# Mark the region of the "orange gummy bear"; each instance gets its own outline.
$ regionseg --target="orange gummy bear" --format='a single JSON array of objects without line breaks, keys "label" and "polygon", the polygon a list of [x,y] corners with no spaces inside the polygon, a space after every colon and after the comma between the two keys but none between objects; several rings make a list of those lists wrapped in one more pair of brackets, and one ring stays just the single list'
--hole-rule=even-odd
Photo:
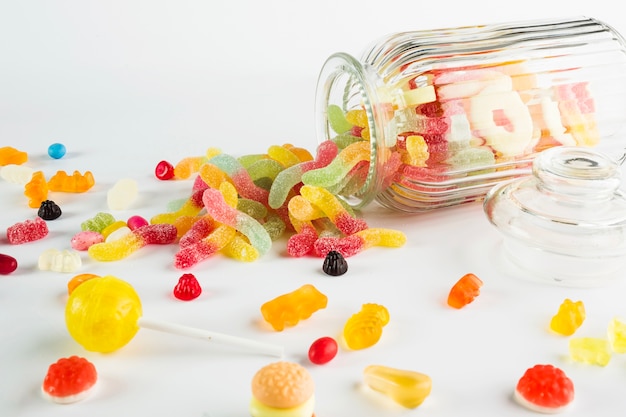
[{"label": "orange gummy bear", "polygon": [[32,174],[31,180],[24,186],[24,194],[28,199],[28,204],[30,208],[39,208],[43,201],[47,200],[48,194],[48,186],[44,175],[42,171],[37,171]]},{"label": "orange gummy bear", "polygon": [[301,320],[307,319],[315,312],[327,306],[327,296],[318,291],[312,284],[306,284],[292,292],[281,295],[276,298],[265,303],[261,307],[261,312],[265,320],[277,331],[281,331],[287,326],[294,326]]},{"label": "orange gummy bear", "polygon": [[0,148],[0,166],[4,166],[12,164],[16,165],[20,165],[24,163],[28,160],[28,154],[12,147],[7,146]]},{"label": "orange gummy bear", "polygon": [[483,284],[482,280],[472,273],[468,273],[457,281],[450,291],[447,302],[449,306],[459,309],[472,302],[480,293],[480,288]]},{"label": "orange gummy bear", "polygon": [[73,193],[80,193],[88,191],[95,183],[94,177],[90,171],[86,171],[83,175],[78,171],[74,171],[70,177],[65,171],[59,171],[48,181],[48,187],[50,191],[55,191]]}]

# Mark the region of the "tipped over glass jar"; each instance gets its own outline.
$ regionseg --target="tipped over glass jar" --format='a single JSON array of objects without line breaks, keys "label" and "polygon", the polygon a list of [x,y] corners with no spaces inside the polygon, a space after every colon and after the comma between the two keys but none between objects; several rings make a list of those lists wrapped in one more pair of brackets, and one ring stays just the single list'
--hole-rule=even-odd
[{"label": "tipped over glass jar", "polygon": [[489,189],[505,181],[529,174],[533,160],[541,151],[558,146],[594,147],[618,161],[624,159],[626,114],[626,41],[607,24],[592,18],[545,20],[398,33],[386,37],[373,44],[359,59],[345,53],[336,53],[327,60],[320,73],[317,90],[316,109],[319,142],[331,140],[340,147],[333,171],[324,180],[324,186],[341,196],[355,208],[362,208],[374,200],[386,207],[405,212],[417,212],[482,200]]}]

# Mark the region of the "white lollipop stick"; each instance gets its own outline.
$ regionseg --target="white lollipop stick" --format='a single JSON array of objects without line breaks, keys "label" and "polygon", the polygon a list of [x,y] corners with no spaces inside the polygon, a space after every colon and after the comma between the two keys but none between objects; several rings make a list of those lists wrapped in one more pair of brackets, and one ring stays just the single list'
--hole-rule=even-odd
[{"label": "white lollipop stick", "polygon": [[284,353],[284,347],[282,346],[264,343],[249,339],[209,331],[205,330],[157,320],[148,319],[144,317],[140,317],[137,323],[139,327],[190,337],[202,339],[239,347],[252,349],[260,353],[279,357],[283,357]]}]

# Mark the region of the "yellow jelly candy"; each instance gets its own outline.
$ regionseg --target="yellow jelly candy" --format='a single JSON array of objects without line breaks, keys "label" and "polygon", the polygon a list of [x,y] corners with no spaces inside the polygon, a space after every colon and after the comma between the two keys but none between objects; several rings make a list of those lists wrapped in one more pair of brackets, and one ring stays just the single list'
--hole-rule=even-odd
[{"label": "yellow jelly candy", "polygon": [[344,327],[343,332],[344,340],[349,348],[355,350],[367,348],[376,344],[382,335],[383,328],[389,321],[389,315],[388,311],[384,306],[372,303],[363,304],[361,311],[351,316],[347,321]]},{"label": "yellow jelly candy", "polygon": [[552,317],[550,324],[550,329],[559,334],[566,336],[572,335],[583,323],[586,317],[584,305],[581,301],[574,302],[566,298],[560,306],[556,315]]},{"label": "yellow jelly candy", "polygon": [[422,404],[431,392],[432,384],[431,378],[427,375],[417,372],[406,370],[397,369],[379,365],[370,365],[364,369],[364,376],[365,384],[374,390],[383,393],[399,404],[407,408],[415,408]]},{"label": "yellow jelly candy", "polygon": [[626,323],[618,318],[614,318],[609,324],[608,329],[608,337],[611,348],[615,353],[626,353]]},{"label": "yellow jelly candy", "polygon": [[575,361],[593,365],[605,366],[610,362],[611,354],[608,340],[599,338],[587,337],[583,337],[581,338],[571,338],[569,342],[569,350],[571,359]]}]

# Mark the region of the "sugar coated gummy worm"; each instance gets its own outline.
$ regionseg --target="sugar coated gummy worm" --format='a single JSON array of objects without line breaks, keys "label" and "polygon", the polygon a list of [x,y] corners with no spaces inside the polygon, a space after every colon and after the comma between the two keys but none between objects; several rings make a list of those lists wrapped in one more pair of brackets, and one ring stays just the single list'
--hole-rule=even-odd
[{"label": "sugar coated gummy worm", "polygon": [[98,261],[117,261],[125,258],[140,249],[148,245],[161,244],[159,245],[174,243],[177,237],[177,231],[176,227],[167,223],[161,224],[151,224],[140,227],[127,233],[119,239],[108,242],[97,243],[92,245],[88,248],[88,253],[91,258]]}]

